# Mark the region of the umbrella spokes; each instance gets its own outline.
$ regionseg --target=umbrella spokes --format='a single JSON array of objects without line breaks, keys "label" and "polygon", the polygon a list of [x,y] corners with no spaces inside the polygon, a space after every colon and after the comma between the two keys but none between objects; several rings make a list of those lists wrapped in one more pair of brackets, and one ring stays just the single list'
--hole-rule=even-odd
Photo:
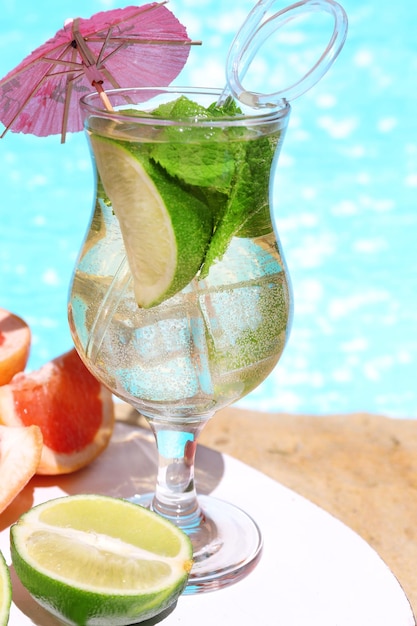
[{"label": "umbrella spokes", "polygon": [[[98,65],[102,65],[104,63],[103,56],[104,51],[107,49],[113,29],[111,26],[108,30],[102,46],[98,55],[97,59],[97,63]],[[111,52],[109,56],[110,56],[119,50],[121,46],[119,46]]]},{"label": "umbrella spokes", "polygon": [[60,70],[56,72],[48,71],[48,75],[51,76],[68,73],[67,72],[72,69],[75,71],[78,70],[81,74],[82,69],[79,63],[75,60],[76,56],[75,55],[75,59],[71,61],[65,60],[60,58],[56,59],[48,57],[43,57],[40,61],[48,64],[54,66],[61,66],[65,69]]},{"label": "umbrella spokes", "polygon": [[[111,37],[111,30],[109,30],[108,36],[105,41],[100,51],[98,58],[97,63],[100,68],[113,56],[117,54],[121,49],[128,46],[129,42],[125,40],[115,39]],[[106,49],[112,44],[113,44],[113,48],[110,52]],[[117,40],[118,45],[114,48],[114,44]],[[107,55],[104,58],[104,53]]]},{"label": "umbrella spokes", "polygon": [[188,36],[185,28],[165,6],[166,0],[138,6],[132,6],[100,12],[88,19],[78,18],[69,21],[50,39],[30,54],[13,70],[0,81],[0,122],[5,127],[1,137],[8,131],[30,133],[40,136],[52,134],[61,134],[61,140],[65,141],[66,132],[75,132],[82,129],[82,119],[78,104],[80,95],[95,89],[99,92],[106,108],[112,110],[104,88],[163,86],[170,84],[182,69],[188,57],[190,45],[202,43],[193,41]]}]

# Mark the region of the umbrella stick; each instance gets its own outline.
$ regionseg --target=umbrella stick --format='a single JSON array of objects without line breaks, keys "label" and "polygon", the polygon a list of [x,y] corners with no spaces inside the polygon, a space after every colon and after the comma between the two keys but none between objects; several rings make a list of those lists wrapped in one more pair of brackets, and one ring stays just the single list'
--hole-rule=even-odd
[{"label": "umbrella stick", "polygon": [[95,81],[93,81],[92,84],[94,86],[98,93],[105,107],[108,111],[114,111],[113,107],[111,104],[106,92],[105,91],[102,86],[101,82]]},{"label": "umbrella stick", "polygon": [[72,33],[74,37],[74,46],[81,57],[84,67],[84,72],[91,81],[92,86],[97,90],[104,105],[108,111],[113,111],[113,108],[106,93],[105,92],[102,86],[103,81],[97,66],[97,60],[84,39],[79,30],[79,18],[77,18],[72,21]]}]

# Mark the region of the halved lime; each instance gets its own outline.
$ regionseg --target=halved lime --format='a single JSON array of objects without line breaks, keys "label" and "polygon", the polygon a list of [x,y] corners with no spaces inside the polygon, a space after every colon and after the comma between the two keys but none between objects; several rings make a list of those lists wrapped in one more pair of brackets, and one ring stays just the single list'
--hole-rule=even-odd
[{"label": "halved lime", "polygon": [[67,623],[81,625],[89,624],[118,626],[136,623],[155,616],[174,604],[185,587],[192,564],[192,547],[189,539],[181,530],[160,516],[142,507],[124,500],[98,495],[77,495],[52,500],[33,508],[23,515],[11,528],[11,551],[13,564],[17,575],[29,592],[41,605]]},{"label": "halved lime", "polygon": [[3,555],[0,551],[0,626],[6,626],[8,623],[10,609],[12,597],[12,592],[10,575],[9,570]]},{"label": "halved lime", "polygon": [[92,135],[91,140],[98,170],[103,186],[118,219],[134,284],[135,297],[139,306],[146,308],[159,304],[182,289],[194,278],[201,266],[212,232],[212,216],[206,205],[192,194],[188,193],[172,178],[145,157],[141,158],[139,150],[135,144]]}]

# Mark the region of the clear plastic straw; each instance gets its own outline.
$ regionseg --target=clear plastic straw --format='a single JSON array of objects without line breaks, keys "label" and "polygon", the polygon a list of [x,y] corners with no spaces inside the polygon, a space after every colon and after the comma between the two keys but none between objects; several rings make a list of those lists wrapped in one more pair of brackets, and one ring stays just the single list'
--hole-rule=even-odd
[{"label": "clear plastic straw", "polygon": [[[335,60],[343,47],[347,35],[348,19],[343,7],[334,0],[302,0],[279,11],[267,17],[277,0],[260,0],[251,11],[231,44],[226,63],[226,79],[227,83],[219,102],[223,102],[227,97],[232,96],[241,102],[253,108],[259,108],[277,106],[282,100],[291,101],[306,92],[323,77]],[[325,12],[330,14],[334,20],[333,32],[326,47],[312,68],[299,80],[273,93],[263,94],[246,90],[242,84],[245,75],[258,51],[270,35],[294,19],[312,12]]]}]

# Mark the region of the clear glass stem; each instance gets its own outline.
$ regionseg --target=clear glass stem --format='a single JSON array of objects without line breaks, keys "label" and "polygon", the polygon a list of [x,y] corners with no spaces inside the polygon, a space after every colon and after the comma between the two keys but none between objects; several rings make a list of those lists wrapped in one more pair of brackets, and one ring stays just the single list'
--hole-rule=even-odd
[{"label": "clear glass stem", "polygon": [[205,519],[204,515],[198,503],[194,477],[194,468],[198,437],[210,416],[199,419],[170,423],[149,417],[147,418],[156,440],[158,455],[158,472],[155,492],[150,505],[152,509],[170,520],[189,534],[192,540],[196,538]]},{"label": "clear glass stem", "polygon": [[217,589],[241,578],[253,568],[260,557],[262,545],[261,535],[255,523],[244,512],[229,504],[208,496],[197,496],[194,478],[194,466],[198,437],[210,416],[174,421],[166,421],[148,416],[147,418],[156,439],[159,459],[155,492],[139,499],[139,504],[143,504],[171,521],[187,533],[193,545],[193,556],[194,564],[185,593],[190,594],[209,589]]}]

